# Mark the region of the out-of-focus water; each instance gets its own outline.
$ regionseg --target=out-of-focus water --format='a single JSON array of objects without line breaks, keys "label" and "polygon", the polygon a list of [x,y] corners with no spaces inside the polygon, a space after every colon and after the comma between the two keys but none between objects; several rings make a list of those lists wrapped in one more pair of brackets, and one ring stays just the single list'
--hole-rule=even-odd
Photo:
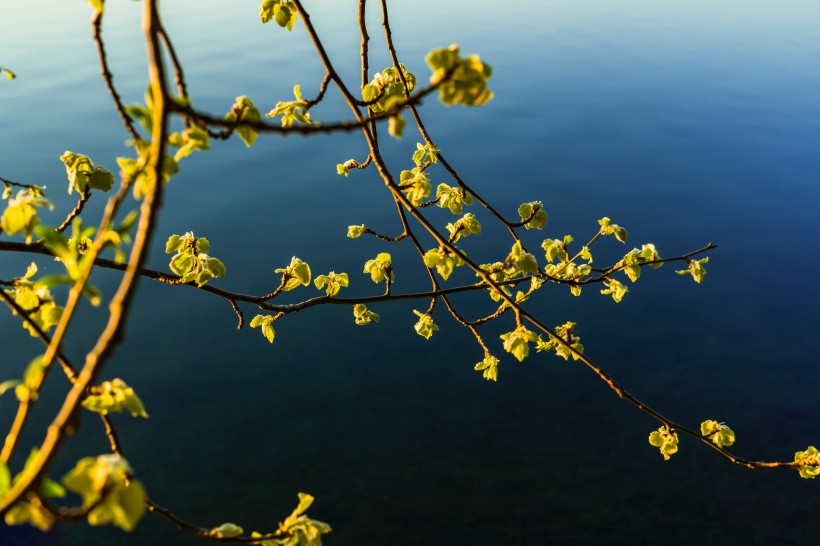
[{"label": "out-of-focus water", "polygon": [[[578,300],[559,287],[546,287],[528,307],[550,325],[574,320],[589,354],[640,399],[693,428],[704,419],[726,421],[737,432],[736,454],[753,459],[786,459],[820,439],[817,251],[820,245],[820,4],[813,1],[575,1],[541,2],[393,2],[392,24],[401,59],[424,82],[426,51],[454,42],[492,64],[494,101],[479,109],[445,108],[432,98],[421,109],[433,137],[466,181],[511,218],[522,201],[542,200],[551,217],[544,233],[525,233],[533,249],[544,236],[588,238],[604,214],[630,230],[628,249],[652,241],[666,257],[716,242],[702,285],[674,274],[672,267],[646,272],[620,305],[589,287]],[[645,440],[657,424],[616,397],[585,368],[539,353],[519,365],[495,343],[512,319],[485,333],[503,359],[498,384],[486,383],[471,367],[482,355],[467,334],[437,308],[438,333],[427,342],[412,332],[414,303],[373,306],[382,323],[355,327],[349,308],[312,309],[280,321],[272,347],[253,329],[238,331],[228,303],[188,288],[144,282],[129,322],[127,338],[103,375],[123,378],[140,393],[152,417],[146,422],[115,416],[130,461],[154,500],[204,527],[232,520],[249,529],[270,530],[295,506],[297,490],[316,496],[311,516],[334,525],[327,544],[814,544],[820,536],[818,484],[786,471],[748,471],[687,440],[668,463]],[[348,271],[351,296],[376,293],[360,265],[381,250],[396,256],[398,292],[425,288],[410,242],[395,245],[345,238],[346,226],[364,223],[388,234],[401,231],[388,195],[371,170],[337,177],[334,164],[365,153],[359,135],[260,139],[251,151],[233,140],[186,159],[168,189],[150,266],[164,269],[163,238],[186,230],[207,237],[229,276],[213,284],[245,293],[268,293],[279,281],[273,271],[298,254],[316,273]],[[0,177],[48,185],[56,220],[71,204],[58,156],[68,148],[113,169],[126,137],[100,80],[85,2],[38,3],[3,0],[0,60],[20,77],[0,84]],[[203,109],[225,113],[237,95],[249,95],[263,110],[288,97],[295,82],[311,97],[324,73],[300,25],[291,33],[258,23],[256,2],[165,1],[166,23],[185,65],[194,102]],[[146,82],[137,2],[108,2],[105,29],[111,67],[126,104],[140,101]],[[67,524],[47,536],[0,527],[0,544],[78,545],[198,544],[150,514],[132,534]],[[359,78],[356,2],[307,3],[335,64],[354,89]],[[2,379],[15,377],[40,349],[7,313],[2,319]],[[106,452],[97,420],[87,418],[52,473],[60,477],[78,457]],[[486,231],[463,245],[472,256],[499,259],[510,241],[474,206]],[[65,349],[78,360],[96,339],[104,314],[84,308]],[[407,168],[417,138],[409,128],[403,142],[381,139],[391,168]],[[388,66],[375,4],[369,13],[373,70]],[[331,121],[348,117],[334,90],[313,117]],[[0,279],[21,274],[30,257],[0,255]],[[44,395],[35,418],[50,420],[57,400]],[[8,394],[0,399],[0,420],[9,421],[16,404]],[[103,273],[95,280],[110,296],[118,276]],[[625,250],[607,240],[597,264]],[[88,221],[95,224],[101,201],[88,205]],[[48,392],[57,397],[64,385],[54,378]],[[461,299],[468,315],[479,313],[475,303]],[[56,272],[56,263],[39,259],[42,270]],[[433,170],[434,185],[447,180],[444,172]],[[452,219],[432,213],[441,226]],[[40,440],[33,428],[25,442]]]}]

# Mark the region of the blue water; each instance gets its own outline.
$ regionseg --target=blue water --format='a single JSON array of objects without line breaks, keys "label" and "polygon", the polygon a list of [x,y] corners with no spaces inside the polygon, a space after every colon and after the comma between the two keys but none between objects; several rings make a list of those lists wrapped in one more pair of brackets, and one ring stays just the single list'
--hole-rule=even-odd
[{"label": "blue water", "polygon": [[[511,218],[521,201],[542,200],[551,217],[544,234],[525,233],[533,249],[542,237],[590,236],[604,214],[630,230],[629,248],[651,240],[666,257],[716,242],[702,285],[674,274],[672,267],[646,272],[620,305],[589,287],[578,300],[559,287],[543,289],[528,307],[550,325],[575,320],[589,355],[639,397],[677,421],[696,427],[704,418],[727,421],[737,434],[736,454],[752,459],[784,459],[820,440],[817,250],[820,246],[820,4],[813,1],[573,1],[502,3],[482,2],[395,2],[392,23],[398,51],[409,69],[425,80],[424,53],[454,41],[492,64],[494,101],[479,109],[445,108],[432,98],[422,108],[430,133],[465,180]],[[471,366],[482,357],[469,336],[437,309],[438,333],[428,342],[412,333],[414,303],[375,306],[381,324],[355,327],[348,308],[312,309],[278,322],[272,347],[253,329],[238,331],[228,303],[193,290],[144,282],[129,323],[127,338],[104,374],[122,377],[139,391],[152,417],[146,422],[115,416],[129,459],[153,499],[203,527],[233,520],[248,529],[271,530],[295,505],[297,490],[316,496],[311,516],[334,525],[327,544],[814,544],[820,536],[818,484],[786,471],[750,471],[730,464],[703,446],[684,439],[679,453],[666,463],[645,439],[656,423],[617,398],[584,367],[541,354],[520,363],[504,357],[498,384],[486,383]],[[279,281],[273,271],[298,254],[317,274],[331,270],[351,273],[351,296],[376,293],[360,265],[381,250],[396,256],[398,292],[425,288],[411,245],[345,239],[346,225],[364,223],[390,235],[401,231],[389,197],[373,171],[336,177],[335,163],[365,154],[359,135],[260,139],[251,151],[235,140],[183,161],[182,171],[169,186],[150,266],[166,268],[161,239],[188,230],[207,237],[229,272],[217,285],[244,293],[268,293]],[[0,84],[0,177],[46,184],[59,212],[71,206],[58,156],[69,148],[113,169],[126,137],[99,76],[84,2],[41,5],[3,0],[0,60],[20,77]],[[304,33],[259,25],[256,2],[184,2],[163,1],[166,23],[185,63],[194,102],[213,112],[226,112],[236,95],[247,94],[264,108],[288,98],[295,82],[312,97],[323,74]],[[146,84],[137,2],[109,2],[105,33],[116,84],[128,104],[139,101]],[[309,2],[308,7],[341,74],[355,87],[359,78],[355,2]],[[149,515],[132,534],[68,524],[38,541],[63,545],[199,544]],[[2,319],[2,379],[15,376],[40,349],[7,313]],[[98,421],[89,417],[53,470],[60,477],[78,458],[107,450]],[[95,340],[104,312],[84,309],[65,349],[78,360]],[[510,243],[484,213],[485,234],[463,247],[478,258]],[[416,137],[409,129],[403,142],[381,141],[391,169],[407,168]],[[388,65],[375,4],[369,16],[373,70]],[[53,378],[35,417],[48,423],[65,383]],[[348,115],[333,91],[313,117],[332,121]],[[0,279],[19,275],[30,257],[0,256]],[[0,527],[0,544],[34,544],[28,532]],[[595,262],[615,259],[625,249],[607,241]],[[0,398],[0,421],[10,420],[16,404],[8,395]],[[118,277],[104,272],[94,281],[110,295]],[[510,323],[485,330],[493,344]],[[477,316],[480,305],[460,297],[468,315]],[[25,439],[32,446],[42,435],[31,428]],[[99,202],[88,205],[89,220],[102,209]],[[42,270],[56,271],[54,262],[39,260]],[[452,221],[433,210],[435,222]],[[434,170],[434,184],[447,178]]]}]

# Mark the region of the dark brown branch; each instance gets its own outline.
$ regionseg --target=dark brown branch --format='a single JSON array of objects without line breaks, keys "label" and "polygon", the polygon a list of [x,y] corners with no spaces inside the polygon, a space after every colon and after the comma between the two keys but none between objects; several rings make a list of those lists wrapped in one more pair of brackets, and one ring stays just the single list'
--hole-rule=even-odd
[{"label": "dark brown branch", "polygon": [[331,80],[330,75],[326,73],[320,85],[320,89],[318,94],[316,98],[307,102],[307,106],[305,108],[306,111],[310,109],[317,104],[322,101],[327,90],[329,84]]},{"label": "dark brown branch", "polygon": [[403,239],[408,236],[408,232],[406,231],[399,235],[394,237],[385,236],[378,233],[374,231],[369,228],[365,227],[362,233],[372,235],[381,240],[387,242],[397,242]]},{"label": "dark brown branch", "polygon": [[81,194],[79,199],[73,210],[69,213],[65,219],[55,231],[62,233],[70,225],[74,218],[78,216],[82,211],[85,205],[89,199],[92,193],[90,189],[87,189],[85,193]]},{"label": "dark brown branch", "polygon": [[519,222],[510,223],[510,227],[522,227],[529,223],[536,215],[540,211],[542,210],[542,207],[532,207],[533,209],[528,217]]},{"label": "dark brown branch", "polygon": [[[718,245],[709,242],[706,246],[680,256],[649,261],[638,264],[641,267],[677,261],[689,261],[690,257],[718,248]],[[600,282],[606,278],[610,277],[612,274],[625,268],[625,264],[616,265],[606,269],[593,269],[591,270],[602,274],[597,277],[592,278],[581,281],[574,281],[567,284],[582,285]]]},{"label": "dark brown branch", "polygon": [[281,531],[267,534],[257,537],[245,536],[241,536],[230,538],[217,538],[211,534],[212,528],[199,527],[184,520],[169,510],[159,505],[150,499],[146,499],[146,505],[148,510],[162,517],[173,524],[180,530],[192,533],[201,538],[209,539],[221,543],[234,543],[257,544],[261,543],[262,541],[280,539],[287,537],[288,535]]},{"label": "dark brown branch", "polygon": [[133,138],[137,140],[141,138],[139,134],[133,126],[133,121],[127,113],[120,97],[113,84],[113,76],[107,64],[107,56],[101,34],[101,29],[103,17],[103,12],[96,12],[92,19],[92,35],[95,42],[100,63],[101,74],[105,83],[109,93],[114,101],[115,107],[121,118],[126,129]]},{"label": "dark brown branch", "polygon": [[369,70],[369,55],[368,48],[369,36],[367,30],[365,14],[366,14],[366,0],[359,0],[358,11],[358,23],[361,36],[360,56],[361,58],[361,86],[363,89],[369,80],[368,74]]},{"label": "dark brown branch", "polygon": [[22,183],[16,182],[0,177],[0,182],[1,182],[10,186],[15,186],[15,187],[31,189],[37,191],[41,191],[41,188],[35,185],[31,184]]},{"label": "dark brown branch", "polygon": [[[473,195],[479,203],[507,228],[514,240],[518,241],[519,239],[512,224],[508,221],[499,213],[485,200],[462,180],[455,170],[446,160],[440,151],[438,155],[438,160],[447,171],[456,183],[463,189]],[[382,14],[382,24],[384,28],[387,47],[394,65],[404,86],[406,96],[409,92],[409,87],[403,73],[399,70],[401,65],[393,43],[386,0],[381,0]],[[434,144],[414,105],[410,103],[409,107],[412,115],[422,137],[429,146]]]},{"label": "dark brown branch", "polygon": [[[294,125],[287,127],[263,121],[254,121],[240,120],[230,121],[196,110],[190,106],[180,104],[176,102],[171,102],[168,107],[176,113],[193,118],[209,126],[233,129],[243,126],[253,129],[261,133],[296,134],[306,135],[310,134],[354,131],[362,129],[369,123],[369,119],[349,120],[324,124],[319,122],[309,125]],[[378,121],[385,120],[401,112],[403,108],[420,103],[422,98],[435,91],[441,82],[422,88],[406,100],[396,105],[387,111],[373,115],[370,119]],[[350,100],[356,104],[360,101],[351,95]],[[329,77],[335,81],[333,74]]]},{"label": "dark brown branch", "polygon": [[[441,295],[480,290],[486,290],[491,287],[483,282],[426,292],[399,294],[391,294],[389,298],[383,295],[354,298],[344,298],[320,296],[298,303],[277,305],[265,303],[266,301],[276,296],[279,292],[257,296],[233,292],[210,285],[197,286],[195,282],[183,283],[181,278],[161,271],[140,267],[138,274],[146,278],[169,285],[181,284],[216,295],[231,302],[244,302],[256,305],[263,310],[288,313],[300,311],[320,304],[351,305],[358,303],[372,303],[385,301],[422,299]],[[34,243],[30,244],[0,241],[0,251],[12,251],[41,254],[51,256],[51,253],[40,244]],[[618,267],[607,274],[591,279],[576,281],[541,275],[545,279],[561,285],[576,286],[600,282],[619,269]],[[711,244],[681,256],[641,264],[641,266],[662,262],[683,260],[718,247]],[[127,266],[104,258],[97,258],[93,265],[104,268],[124,271]],[[532,275],[495,283],[499,286],[512,286],[531,281]],[[400,235],[394,239],[399,240],[404,237]],[[392,237],[384,240],[393,241]]]},{"label": "dark brown branch", "polygon": [[174,71],[174,77],[178,92],[180,97],[187,100],[189,97],[183,69],[173,44],[160,20],[158,27],[158,34],[166,48],[171,59]]}]

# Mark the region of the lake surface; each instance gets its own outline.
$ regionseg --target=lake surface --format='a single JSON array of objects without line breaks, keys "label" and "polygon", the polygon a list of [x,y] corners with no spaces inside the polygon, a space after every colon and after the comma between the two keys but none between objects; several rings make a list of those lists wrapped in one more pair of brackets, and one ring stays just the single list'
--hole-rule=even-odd
[{"label": "lake surface", "polygon": [[[522,201],[542,200],[550,216],[545,232],[524,234],[533,249],[543,237],[590,237],[605,214],[630,230],[627,249],[609,240],[600,246],[599,264],[647,241],[670,257],[716,242],[702,285],[674,274],[673,266],[646,272],[619,305],[590,287],[577,299],[560,287],[545,287],[527,307],[549,324],[576,321],[588,355],[646,403],[692,428],[705,419],[725,421],[737,432],[736,454],[753,460],[790,460],[795,452],[820,441],[819,243],[820,239],[820,4],[813,1],[571,1],[484,2],[394,2],[391,20],[400,57],[423,83],[429,74],[422,59],[428,50],[454,42],[492,64],[494,101],[478,109],[445,108],[432,97],[421,108],[432,136],[465,180],[511,218]],[[502,362],[498,384],[486,382],[472,367],[482,356],[469,335],[437,308],[439,332],[426,342],[411,330],[419,303],[373,305],[381,324],[357,327],[347,306],[305,311],[277,322],[273,346],[248,327],[239,332],[228,303],[195,290],[142,281],[124,342],[104,375],[123,378],[139,392],[151,416],[148,422],[115,415],[129,459],[153,500],[203,527],[233,520],[249,529],[268,530],[292,511],[299,490],[317,497],[309,515],[333,525],[328,545],[755,544],[815,544],[820,484],[787,471],[749,471],[682,437],[680,452],[666,463],[646,439],[658,424],[617,398],[587,368],[540,353],[519,364],[495,345]],[[337,177],[334,164],[366,154],[359,134],[306,138],[261,138],[251,150],[235,139],[186,160],[168,188],[149,266],[165,269],[164,238],[193,229],[227,265],[228,277],[213,284],[244,293],[266,294],[279,283],[274,270],[298,255],[317,273],[348,271],[351,296],[379,291],[361,271],[362,262],[385,250],[396,258],[398,292],[426,288],[411,245],[345,238],[346,226],[364,223],[390,235],[401,230],[389,197],[372,170]],[[17,72],[18,79],[0,83],[0,177],[46,185],[60,215],[72,205],[58,157],[68,148],[113,169],[126,137],[99,76],[86,2],[37,3],[3,0],[0,64]],[[195,105],[216,113],[226,112],[237,95],[249,95],[263,110],[290,97],[295,82],[313,97],[323,72],[299,23],[292,34],[258,21],[258,2],[163,1],[167,26],[184,61]],[[109,1],[105,32],[114,79],[127,104],[140,102],[146,81],[138,2]],[[149,514],[132,534],[68,524],[47,535],[0,527],[1,544],[95,545],[200,544]],[[355,1],[307,3],[338,71],[355,87],[360,75]],[[17,376],[40,348],[7,313],[1,317],[2,379]],[[107,451],[97,419],[86,418],[52,473],[60,477],[80,457]],[[93,343],[104,318],[102,310],[83,309],[65,348],[77,361]],[[476,258],[509,247],[509,238],[474,206],[486,232],[463,245]],[[409,128],[402,142],[381,138],[391,168],[408,168],[417,137]],[[373,71],[389,66],[374,2],[369,14]],[[53,378],[35,416],[43,424],[51,418],[65,381]],[[332,121],[349,117],[333,90],[313,118]],[[0,255],[0,279],[21,274],[30,257]],[[17,404],[8,394],[0,399],[0,421],[9,422]],[[510,317],[485,331],[491,344],[512,327]],[[94,280],[110,297],[118,277],[104,272]],[[469,298],[457,299],[470,317],[484,308]],[[102,201],[91,202],[85,216],[96,225]],[[311,286],[282,299],[291,302],[316,292]],[[24,438],[32,446],[42,438],[33,427]],[[42,270],[54,272],[57,264],[39,259]],[[447,180],[445,172],[433,171],[434,185]],[[432,212],[442,226],[453,218]]]}]

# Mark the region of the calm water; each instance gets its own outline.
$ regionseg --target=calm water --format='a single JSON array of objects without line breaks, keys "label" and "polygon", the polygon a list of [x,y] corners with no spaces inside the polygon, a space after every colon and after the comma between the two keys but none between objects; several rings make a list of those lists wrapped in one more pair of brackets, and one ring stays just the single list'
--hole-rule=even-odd
[{"label": "calm water", "polygon": [[[754,459],[781,459],[820,441],[817,251],[820,246],[820,4],[813,1],[572,1],[541,2],[396,2],[392,17],[396,42],[409,69],[425,80],[424,53],[454,41],[493,65],[495,100],[480,109],[447,109],[431,99],[423,106],[429,130],[464,178],[510,216],[521,201],[541,199],[551,216],[544,236],[590,235],[604,214],[630,229],[631,246],[653,241],[665,256],[716,243],[705,281],[699,286],[665,268],[647,273],[619,305],[589,289],[581,300],[547,287],[530,308],[550,324],[575,320],[589,354],[645,401],[692,427],[704,419],[726,420],[738,434],[737,454]],[[357,328],[347,307],[304,312],[280,322],[272,347],[250,328],[238,332],[228,303],[192,290],[142,282],[126,340],[105,375],[123,377],[139,391],[152,417],[147,422],[116,418],[129,459],[154,500],[205,526],[233,520],[248,529],[270,529],[293,508],[298,490],[317,496],[311,515],[334,525],[328,545],[441,544],[814,544],[820,536],[818,484],[785,472],[749,472],[687,440],[668,463],[645,440],[655,423],[616,398],[584,368],[539,354],[520,364],[505,357],[498,384],[487,384],[471,366],[481,357],[468,336],[442,314],[436,318],[442,330],[428,342],[412,333],[412,304],[374,306],[383,318],[377,327]],[[358,135],[311,138],[262,138],[251,151],[235,140],[187,160],[169,187],[157,238],[189,230],[206,237],[229,270],[220,286],[248,293],[267,293],[279,280],[272,272],[297,254],[318,273],[330,270],[351,272],[350,294],[374,293],[360,265],[378,251],[412,254],[412,249],[344,238],[347,225],[365,223],[390,234],[400,229],[382,185],[370,171],[337,178],[335,163],[365,154]],[[47,184],[58,208],[70,206],[59,156],[67,148],[113,168],[125,137],[98,75],[85,2],[37,3],[1,0],[0,65],[14,69],[20,78],[0,84],[0,177]],[[259,25],[256,2],[164,1],[166,20],[185,64],[196,104],[223,113],[237,95],[248,94],[263,108],[288,97],[295,82],[311,96],[323,73],[304,34]],[[158,518],[146,517],[134,533],[67,525],[47,536],[0,528],[0,543],[66,545],[197,544]],[[109,2],[106,35],[116,82],[128,104],[140,100],[145,81],[137,2]],[[315,22],[344,77],[359,81],[355,2],[309,2]],[[1,341],[3,378],[14,377],[41,348],[4,315]],[[96,419],[87,419],[53,472],[61,476],[77,458],[106,451]],[[85,308],[66,349],[78,359],[95,339],[103,314]],[[382,142],[392,168],[405,168],[416,137],[409,130],[404,142]],[[397,259],[399,291],[424,288],[423,278],[410,257]],[[473,256],[509,243],[484,214],[483,247],[464,243]],[[18,275],[29,258],[2,255],[0,279]],[[314,118],[339,119],[347,115],[333,93]],[[10,420],[15,405],[8,395],[0,399],[0,420]],[[372,50],[383,42],[375,10],[371,18]],[[152,267],[167,267],[160,240],[150,257]],[[37,418],[50,420],[55,404],[44,396]],[[101,274],[96,282],[111,294],[117,276]],[[388,66],[385,54],[374,50],[373,69]],[[603,246],[600,260],[624,250]],[[488,328],[488,340],[504,330]]]}]

